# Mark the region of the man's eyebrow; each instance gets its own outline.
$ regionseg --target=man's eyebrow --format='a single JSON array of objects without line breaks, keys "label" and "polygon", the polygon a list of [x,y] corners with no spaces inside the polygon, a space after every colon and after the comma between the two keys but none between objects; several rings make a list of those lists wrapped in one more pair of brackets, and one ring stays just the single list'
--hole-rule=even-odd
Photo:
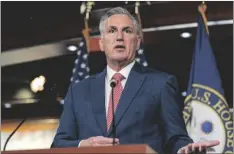
[{"label": "man's eyebrow", "polygon": [[117,27],[113,26],[109,26],[109,28],[113,29],[117,29]]},{"label": "man's eyebrow", "polygon": [[127,26],[122,29],[124,30],[129,29],[133,30],[133,28],[129,26]]},{"label": "man's eyebrow", "polygon": [[[123,30],[130,29],[132,30],[133,28],[129,26],[125,26],[127,27],[123,27]],[[109,29],[117,29],[117,27],[115,26],[109,26]]]}]

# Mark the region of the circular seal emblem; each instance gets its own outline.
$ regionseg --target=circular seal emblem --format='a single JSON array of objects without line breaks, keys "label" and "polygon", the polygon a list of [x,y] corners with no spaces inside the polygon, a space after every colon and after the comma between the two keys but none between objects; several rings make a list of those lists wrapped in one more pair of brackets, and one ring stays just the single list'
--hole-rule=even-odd
[{"label": "circular seal emblem", "polygon": [[194,142],[214,140],[220,140],[220,145],[207,149],[207,153],[233,153],[233,144],[234,146],[233,139],[234,135],[233,134],[233,123],[231,115],[227,104],[225,99],[220,93],[213,89],[209,87],[203,85],[197,84],[192,84],[193,88],[191,94],[186,97],[185,102],[185,107],[183,113],[184,118],[187,129],[189,135],[194,141]]}]

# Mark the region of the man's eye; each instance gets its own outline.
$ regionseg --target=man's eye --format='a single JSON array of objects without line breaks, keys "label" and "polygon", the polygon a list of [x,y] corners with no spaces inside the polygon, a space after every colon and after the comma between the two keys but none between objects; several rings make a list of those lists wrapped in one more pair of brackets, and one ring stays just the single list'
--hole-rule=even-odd
[{"label": "man's eye", "polygon": [[132,30],[128,29],[126,29],[125,32],[128,33],[132,33]]},{"label": "man's eye", "polygon": [[112,33],[116,32],[115,31],[114,29],[111,29],[107,32]]}]

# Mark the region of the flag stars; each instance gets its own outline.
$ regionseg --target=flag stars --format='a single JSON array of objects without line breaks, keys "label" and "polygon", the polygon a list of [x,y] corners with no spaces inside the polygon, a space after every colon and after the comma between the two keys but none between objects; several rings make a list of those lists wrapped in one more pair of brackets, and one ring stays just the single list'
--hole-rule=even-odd
[{"label": "flag stars", "polygon": [[140,58],[136,58],[136,61],[139,62],[140,62]]},{"label": "flag stars", "polygon": [[83,55],[83,59],[85,59],[86,60],[88,56],[89,55],[85,54]]},{"label": "flag stars", "polygon": [[139,49],[138,52],[139,55],[143,54],[143,49]]},{"label": "flag stars", "polygon": [[78,72],[78,75],[81,76],[85,73],[82,72]]},{"label": "flag stars", "polygon": [[81,50],[78,50],[77,55],[79,56],[81,54]]},{"label": "flag stars", "polygon": [[74,62],[74,67],[72,71],[73,73],[72,78],[70,79],[72,83],[77,83],[89,77],[89,71],[90,71],[88,63],[88,52],[86,48],[86,43],[84,37],[77,45],[77,49],[76,51],[77,57]]},{"label": "flag stars", "polygon": [[81,47],[85,44],[84,43],[82,40],[79,44],[80,48]]},{"label": "flag stars", "polygon": [[83,62],[81,65],[81,68],[85,68],[86,66],[85,62],[84,64]]},{"label": "flag stars", "polygon": [[74,74],[76,71],[75,67],[72,71]]},{"label": "flag stars", "polygon": [[148,66],[147,62],[145,62],[144,61],[143,66],[147,67],[145,66]]}]

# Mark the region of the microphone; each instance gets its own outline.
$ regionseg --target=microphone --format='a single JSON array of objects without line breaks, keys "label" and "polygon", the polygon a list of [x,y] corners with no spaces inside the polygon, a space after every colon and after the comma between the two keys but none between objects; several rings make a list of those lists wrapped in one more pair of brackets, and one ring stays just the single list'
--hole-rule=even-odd
[{"label": "microphone", "polygon": [[26,120],[28,118],[24,118],[15,129],[8,137],[4,145],[3,151],[7,150],[6,149],[7,144],[11,138],[16,132],[20,127]]},{"label": "microphone", "polygon": [[116,86],[117,82],[115,79],[111,79],[110,84],[111,88],[114,88]]},{"label": "microphone", "polygon": [[110,82],[111,91],[112,97],[112,127],[113,141],[113,145],[115,145],[116,130],[115,121],[114,105],[114,96],[113,89],[116,87],[117,81],[114,79],[113,78]]}]

